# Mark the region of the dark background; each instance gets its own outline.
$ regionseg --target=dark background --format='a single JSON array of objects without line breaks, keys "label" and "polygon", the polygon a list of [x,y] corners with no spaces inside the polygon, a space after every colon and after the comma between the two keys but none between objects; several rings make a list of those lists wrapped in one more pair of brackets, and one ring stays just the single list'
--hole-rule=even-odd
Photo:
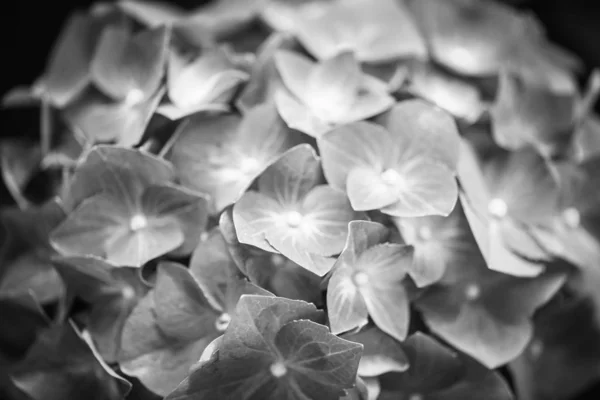
[{"label": "dark background", "polygon": [[[0,8],[0,26],[2,42],[0,49],[0,96],[14,86],[31,84],[43,69],[51,47],[59,32],[62,25],[69,13],[76,9],[85,9],[94,2],[89,0],[25,1],[6,0]],[[600,0],[505,0],[511,3],[517,3],[520,7],[532,10],[545,25],[549,36],[552,40],[575,53],[583,60],[588,70],[600,65]],[[27,122],[5,112],[0,112],[0,138],[21,135]],[[600,400],[600,384],[578,399],[581,400]],[[199,6],[208,0],[177,0],[171,2],[187,8]],[[0,189],[0,197],[5,197],[7,193]]]}]

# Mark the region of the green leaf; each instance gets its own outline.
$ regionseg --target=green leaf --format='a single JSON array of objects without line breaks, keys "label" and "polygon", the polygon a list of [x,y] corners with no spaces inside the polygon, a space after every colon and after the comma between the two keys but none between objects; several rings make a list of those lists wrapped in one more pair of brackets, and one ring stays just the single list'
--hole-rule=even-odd
[{"label": "green leaf", "polygon": [[556,300],[547,305],[536,315],[535,322],[534,337],[522,355],[510,364],[511,373],[515,378],[516,390],[520,398],[539,399],[554,396],[565,398],[575,397],[592,385],[597,379],[600,362],[600,347],[597,339],[600,332],[597,324],[589,324],[595,313],[593,302],[580,298],[567,299],[562,296],[557,296]]},{"label": "green leaf", "polygon": [[11,369],[10,374],[15,385],[33,399],[39,400],[46,399],[92,398],[94,399],[119,400],[124,398],[131,388],[131,384],[118,376],[101,362],[71,323],[60,325],[52,326],[40,334],[24,359]]},{"label": "green leaf", "polygon": [[48,328],[50,322],[35,299],[30,295],[17,296],[0,298],[0,310],[2,314],[3,322],[3,329],[0,335],[0,365],[3,367],[12,363],[17,362],[25,357],[28,351],[37,339],[38,335]]},{"label": "green leaf", "polygon": [[326,327],[306,319],[321,319],[320,313],[312,306],[303,302],[263,296],[243,296],[238,305],[237,318],[233,319],[220,343],[218,352],[209,360],[199,365],[191,374],[167,399],[210,399],[218,397],[224,399],[257,399],[302,398],[339,399],[344,389],[353,387],[362,346],[336,337],[329,332]]},{"label": "green leaf", "polygon": [[110,26],[105,28],[100,37],[91,66],[92,77],[95,84],[107,95],[118,101],[122,100],[135,103],[145,101],[156,92],[163,78],[168,52],[168,45],[170,38],[170,30],[164,26],[149,30],[144,30],[133,35],[129,30]]},{"label": "green leaf", "polygon": [[231,276],[224,284],[224,304],[215,305],[208,300],[201,286],[195,279],[191,271],[178,264],[163,261],[158,267],[155,287],[138,304],[127,321],[123,331],[120,361],[121,368],[128,374],[137,377],[150,389],[156,393],[163,395],[170,393],[189,373],[190,368],[200,360],[208,345],[226,329],[230,320],[236,318],[235,306],[242,295],[253,294],[271,296],[271,294],[244,280]]},{"label": "green leaf", "polygon": [[48,239],[49,234],[65,217],[64,211],[55,201],[51,201],[41,206],[24,210],[18,210],[7,208],[0,211],[0,225],[5,232],[0,243],[0,295],[7,296],[19,296],[27,293],[33,295],[39,303],[46,304],[58,300],[64,291],[64,285],[56,271],[52,268],[49,257],[54,253]]}]

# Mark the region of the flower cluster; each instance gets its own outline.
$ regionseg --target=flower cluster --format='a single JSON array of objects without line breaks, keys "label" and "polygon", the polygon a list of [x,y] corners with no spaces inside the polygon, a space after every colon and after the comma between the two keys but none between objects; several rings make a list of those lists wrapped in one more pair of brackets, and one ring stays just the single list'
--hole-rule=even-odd
[{"label": "flower cluster", "polygon": [[0,211],[0,397],[18,400],[161,398],[168,400],[415,400],[516,399],[569,399],[598,378],[600,367],[600,247],[598,176],[600,126],[593,110],[600,82],[594,73],[585,89],[578,87],[580,61],[547,40],[537,20],[491,0],[221,0],[188,12],[160,3],[128,1],[97,5],[68,19],[43,74],[31,88],[17,88],[3,99],[5,108],[39,107],[40,139],[1,142],[2,179],[15,204]]}]

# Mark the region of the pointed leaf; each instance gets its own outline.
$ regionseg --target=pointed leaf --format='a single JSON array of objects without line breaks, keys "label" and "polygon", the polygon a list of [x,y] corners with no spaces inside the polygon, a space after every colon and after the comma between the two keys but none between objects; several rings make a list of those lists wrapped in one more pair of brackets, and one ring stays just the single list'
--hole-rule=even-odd
[{"label": "pointed leaf", "polygon": [[121,378],[117,378],[112,371],[107,369],[95,356],[92,350],[70,323],[49,328],[41,334],[28,352],[26,357],[11,370],[11,377],[17,387],[36,400],[47,399],[87,398],[112,399],[116,400],[121,399],[129,392],[131,385]]}]

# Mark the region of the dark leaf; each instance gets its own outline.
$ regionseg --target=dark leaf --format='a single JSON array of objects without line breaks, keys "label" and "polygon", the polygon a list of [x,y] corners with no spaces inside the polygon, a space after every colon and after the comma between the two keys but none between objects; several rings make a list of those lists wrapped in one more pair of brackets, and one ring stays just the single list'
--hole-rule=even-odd
[{"label": "dark leaf", "polygon": [[314,307],[304,302],[258,296],[243,296],[240,300],[237,311],[238,318],[234,318],[212,358],[198,366],[192,373],[167,399],[247,399],[314,398],[338,400],[344,389],[353,387],[362,346],[336,337],[329,332],[326,327],[305,319],[321,319],[320,315]]},{"label": "dark leaf", "polygon": [[31,348],[24,359],[11,369],[10,375],[16,386],[35,400],[54,399],[59,400],[81,398],[104,400],[120,400],[124,398],[130,389],[131,385],[121,378],[116,376],[114,372],[97,359],[93,351],[70,323],[54,326],[39,335],[37,340]]}]

